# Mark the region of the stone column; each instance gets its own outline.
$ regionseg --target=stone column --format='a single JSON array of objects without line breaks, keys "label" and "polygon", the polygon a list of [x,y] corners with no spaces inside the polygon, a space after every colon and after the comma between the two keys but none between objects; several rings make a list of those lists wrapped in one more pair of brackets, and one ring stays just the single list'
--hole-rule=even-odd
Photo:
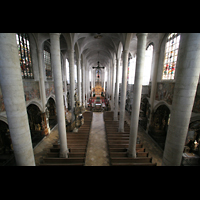
[{"label": "stone column", "polygon": [[138,127],[139,115],[140,111],[140,107],[142,88],[143,74],[145,59],[145,51],[146,45],[147,33],[139,33],[135,36],[137,36],[137,49],[136,68],[135,76],[134,91],[133,102],[132,107],[130,132],[129,149],[129,156],[135,158],[136,156],[136,146]]},{"label": "stone column", "polygon": [[60,39],[60,33],[50,33],[51,49],[51,61],[53,70],[54,78],[55,95],[56,103],[57,118],[58,124],[58,128],[60,143],[60,157],[65,158],[69,157],[68,156],[67,140],[66,133],[65,115],[64,111],[63,94],[63,89],[62,78],[61,69],[60,50],[60,42],[59,37]]},{"label": "stone column", "polygon": [[78,59],[77,62],[78,60],[77,65],[77,83],[78,95],[78,99],[80,103],[80,106],[82,101],[81,100],[81,82],[80,77],[81,79],[80,74],[81,66],[80,65],[80,61],[81,61],[79,57]]},{"label": "stone column", "polygon": [[46,75],[44,72],[43,59],[43,50],[41,45],[38,49],[38,56],[39,72],[39,76],[40,90],[42,105],[42,116],[43,122],[45,125],[45,127],[43,131],[43,134],[48,135],[50,132],[48,117],[46,115],[46,99],[45,84],[44,79]]},{"label": "stone column", "polygon": [[177,63],[175,86],[169,125],[167,134],[163,156],[162,165],[165,166],[179,166],[181,162],[185,141],[187,134],[192,110],[195,96],[200,72],[200,65],[199,67],[200,59],[200,33],[185,33],[181,34],[179,50]]},{"label": "stone column", "polygon": [[112,102],[111,111],[115,112],[114,111],[114,102],[115,88],[115,77],[116,69],[114,61],[113,63],[112,78],[112,91],[111,89]]},{"label": "stone column", "polygon": [[119,92],[119,69],[120,59],[116,59],[116,65],[117,63],[116,68],[116,81],[115,96],[115,102],[114,117],[114,121],[118,121],[118,106]]},{"label": "stone column", "polygon": [[161,46],[155,45],[154,48],[153,53],[153,57],[152,61],[153,65],[152,67],[153,73],[151,85],[150,103],[151,107],[150,108],[150,114],[149,121],[147,125],[147,128],[146,133],[148,133],[149,127],[151,125],[153,113],[154,103],[156,93],[157,85],[157,77],[159,64],[158,66],[159,61],[160,51],[159,47]]},{"label": "stone column", "polygon": [[41,99],[42,101],[43,108],[42,112],[45,112],[46,98],[45,88],[44,79],[45,76],[44,71],[43,60],[43,49],[40,48],[42,47],[38,48],[38,56],[39,72],[40,88]]},{"label": "stone column", "polygon": [[85,98],[86,90],[86,82],[85,84],[86,76],[85,65],[82,65],[82,74],[83,88],[83,106],[86,107],[86,102]]},{"label": "stone column", "polygon": [[94,71],[91,67],[91,90],[94,86]]},{"label": "stone column", "polygon": [[0,82],[4,103],[6,111],[10,134],[12,141],[16,163],[19,166],[35,166],[35,161],[34,157],[32,144],[30,130],[29,126],[25,100],[24,95],[24,91],[22,79],[19,59],[15,33],[0,33]]},{"label": "stone column", "polygon": [[[85,79],[85,83],[86,91],[85,89],[86,95],[86,107],[88,107],[87,102],[88,104],[89,97],[89,76],[88,77],[88,79],[86,76]],[[85,71],[85,75],[88,75],[89,75],[89,71],[88,68],[88,64],[86,61]]]},{"label": "stone column", "polygon": [[123,53],[123,64],[122,81],[121,95],[120,110],[120,115],[119,128],[119,132],[124,132],[124,126],[125,110],[126,99],[127,83],[127,78],[128,62],[128,56],[129,52],[128,50],[124,50]]},{"label": "stone column", "polygon": [[75,86],[75,79],[74,64],[74,50],[73,48],[70,52],[69,64],[70,72],[70,89],[71,95],[70,93],[71,103],[71,107],[72,119],[72,123],[75,119],[74,110],[75,102],[74,102]]},{"label": "stone column", "polygon": [[66,79],[67,81],[66,72],[66,56],[63,56],[63,76],[64,90],[65,105],[66,109],[68,108],[67,95],[67,84]]},{"label": "stone column", "polygon": [[107,80],[107,94],[109,95],[107,95],[109,99],[110,97],[110,66],[108,66]]}]

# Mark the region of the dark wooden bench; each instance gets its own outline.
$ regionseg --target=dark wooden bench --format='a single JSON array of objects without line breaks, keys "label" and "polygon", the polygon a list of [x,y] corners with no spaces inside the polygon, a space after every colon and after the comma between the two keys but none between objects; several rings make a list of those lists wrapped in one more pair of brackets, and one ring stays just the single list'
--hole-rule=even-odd
[{"label": "dark wooden bench", "polygon": [[113,163],[112,166],[157,166],[157,163]]},{"label": "dark wooden bench", "polygon": [[120,121],[113,121],[113,112],[105,112],[104,115],[105,126],[107,143],[108,147],[110,160],[110,164],[114,166],[156,166],[156,163],[152,163],[152,157],[148,157],[150,153],[146,152],[145,153],[145,148],[144,148],[142,143],[136,144],[136,158],[128,157],[129,140],[130,132],[130,127],[126,121],[124,123],[124,131],[126,132],[118,132],[119,122]]},{"label": "dark wooden bench", "polygon": [[60,164],[64,165],[65,164],[67,166],[78,166],[76,165],[80,166],[78,165],[84,166],[85,160],[85,158],[83,157],[74,157],[70,158],[43,158],[43,163],[40,164],[40,166],[55,166]]},{"label": "dark wooden bench", "polygon": [[103,115],[104,121],[109,120],[113,120],[114,114],[114,113],[112,110],[111,112],[109,111],[107,112],[103,112]]},{"label": "dark wooden bench", "polygon": [[[110,152],[110,156],[113,157],[128,157],[128,156],[127,152]],[[148,157],[149,153],[147,152],[138,152],[136,153],[137,157]]]},{"label": "dark wooden bench", "polygon": [[91,112],[86,112],[82,115],[85,117],[85,123],[79,128],[78,132],[67,132],[67,144],[69,152],[68,157],[69,158],[61,158],[59,157],[60,149],[60,145],[57,141],[53,144],[52,148],[48,149],[50,151],[46,153],[46,157],[43,157],[42,162],[39,166],[84,166],[85,162],[86,151],[89,137],[89,135],[91,124],[93,113]]},{"label": "dark wooden bench", "polygon": [[84,163],[66,163],[68,164],[64,163],[52,163],[54,164],[48,163],[41,163],[43,164],[39,164],[39,166],[55,166],[53,167],[58,166],[60,167],[61,166],[84,166]]},{"label": "dark wooden bench", "polygon": [[[68,156],[69,158],[74,157],[85,157],[86,156],[86,152],[69,152]],[[47,155],[47,157],[52,157],[56,158],[57,157],[58,159],[59,155],[59,152],[48,152]]]},{"label": "dark wooden bench", "polygon": [[[109,131],[118,132],[118,128],[109,128],[111,129],[106,128],[106,133],[111,132]],[[130,132],[130,128],[125,128],[124,131],[126,132]]]},{"label": "dark wooden bench", "polygon": [[[86,152],[86,147],[79,146],[77,147],[78,146],[74,147],[75,146],[69,148],[68,146],[69,153],[70,152]],[[60,152],[60,147],[57,148],[55,147],[51,148],[50,147],[50,152]]]},{"label": "dark wooden bench", "polygon": [[130,157],[112,157],[111,159],[112,163],[151,163],[152,161],[152,157],[138,157],[134,158]]},{"label": "dark wooden bench", "polygon": [[[127,148],[111,148],[113,147],[109,148],[110,152],[127,152]],[[145,148],[136,148],[136,152],[145,152]]]}]

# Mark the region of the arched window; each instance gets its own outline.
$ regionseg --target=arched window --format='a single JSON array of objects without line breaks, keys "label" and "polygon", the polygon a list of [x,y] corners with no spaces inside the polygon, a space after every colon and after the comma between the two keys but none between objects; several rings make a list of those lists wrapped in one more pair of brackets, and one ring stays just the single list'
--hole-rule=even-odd
[{"label": "arched window", "polygon": [[70,77],[69,64],[68,59],[66,59],[66,71],[67,83],[70,84]]},{"label": "arched window", "polygon": [[44,56],[44,61],[46,74],[46,78],[48,79],[52,79],[52,70],[51,63],[50,50],[49,46],[46,44],[44,44],[44,48],[43,52]]},{"label": "arched window", "polygon": [[33,74],[32,59],[31,60],[30,45],[29,38],[27,33],[17,33],[16,35],[16,39],[18,47],[18,51],[20,63],[22,78],[27,79],[32,79],[34,78]]},{"label": "arched window", "polygon": [[150,43],[147,48],[145,54],[145,64],[143,74],[143,84],[141,85],[149,85],[150,78],[151,68],[152,61],[153,51],[153,45],[154,44]]},{"label": "arched window", "polygon": [[91,81],[91,70],[89,70],[89,81]]},{"label": "arched window", "polygon": [[75,77],[74,75],[75,79],[75,83],[77,83],[77,66],[78,65],[74,64],[74,69]]},{"label": "arched window", "polygon": [[105,66],[105,82],[107,82],[107,68]]},{"label": "arched window", "polygon": [[163,72],[162,79],[165,80],[169,80],[174,79],[176,67],[178,52],[180,39],[180,35],[177,33],[170,33],[168,37],[165,48],[165,56],[164,61]]},{"label": "arched window", "polygon": [[136,54],[131,60],[130,58],[130,63],[129,70],[130,74],[129,75],[129,84],[134,84],[135,77],[135,73],[136,61]]}]

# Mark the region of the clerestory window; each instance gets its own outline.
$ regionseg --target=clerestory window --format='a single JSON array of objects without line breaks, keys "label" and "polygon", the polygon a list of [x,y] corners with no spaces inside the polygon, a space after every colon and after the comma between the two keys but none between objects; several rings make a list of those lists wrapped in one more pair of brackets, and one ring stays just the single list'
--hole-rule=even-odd
[{"label": "clerestory window", "polygon": [[33,69],[31,56],[30,47],[30,43],[29,38],[27,33],[17,33],[16,35],[16,39],[18,47],[18,51],[20,63],[21,71],[22,78],[27,79],[32,79],[34,78],[33,73]]},{"label": "clerestory window", "polygon": [[52,79],[52,72],[51,61],[50,52],[50,48],[46,45],[44,45],[44,49],[43,51],[44,57],[44,61],[46,74],[46,78],[48,79]]},{"label": "clerestory window", "polygon": [[164,61],[163,72],[162,79],[165,80],[173,80],[175,76],[176,66],[178,53],[180,40],[180,34],[176,33],[170,33],[168,37],[165,48],[165,56]]}]

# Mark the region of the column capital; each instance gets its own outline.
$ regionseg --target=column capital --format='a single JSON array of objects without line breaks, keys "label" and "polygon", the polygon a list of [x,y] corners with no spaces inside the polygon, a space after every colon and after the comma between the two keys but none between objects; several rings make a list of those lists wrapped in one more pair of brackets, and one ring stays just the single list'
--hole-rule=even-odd
[{"label": "column capital", "polygon": [[141,36],[147,36],[149,34],[147,33],[136,33],[137,38]]},{"label": "column capital", "polygon": [[60,33],[49,33],[50,37],[52,35],[57,35],[58,37],[62,34]]},{"label": "column capital", "polygon": [[126,54],[129,53],[129,50],[124,50],[122,51],[123,55],[125,52]]}]

